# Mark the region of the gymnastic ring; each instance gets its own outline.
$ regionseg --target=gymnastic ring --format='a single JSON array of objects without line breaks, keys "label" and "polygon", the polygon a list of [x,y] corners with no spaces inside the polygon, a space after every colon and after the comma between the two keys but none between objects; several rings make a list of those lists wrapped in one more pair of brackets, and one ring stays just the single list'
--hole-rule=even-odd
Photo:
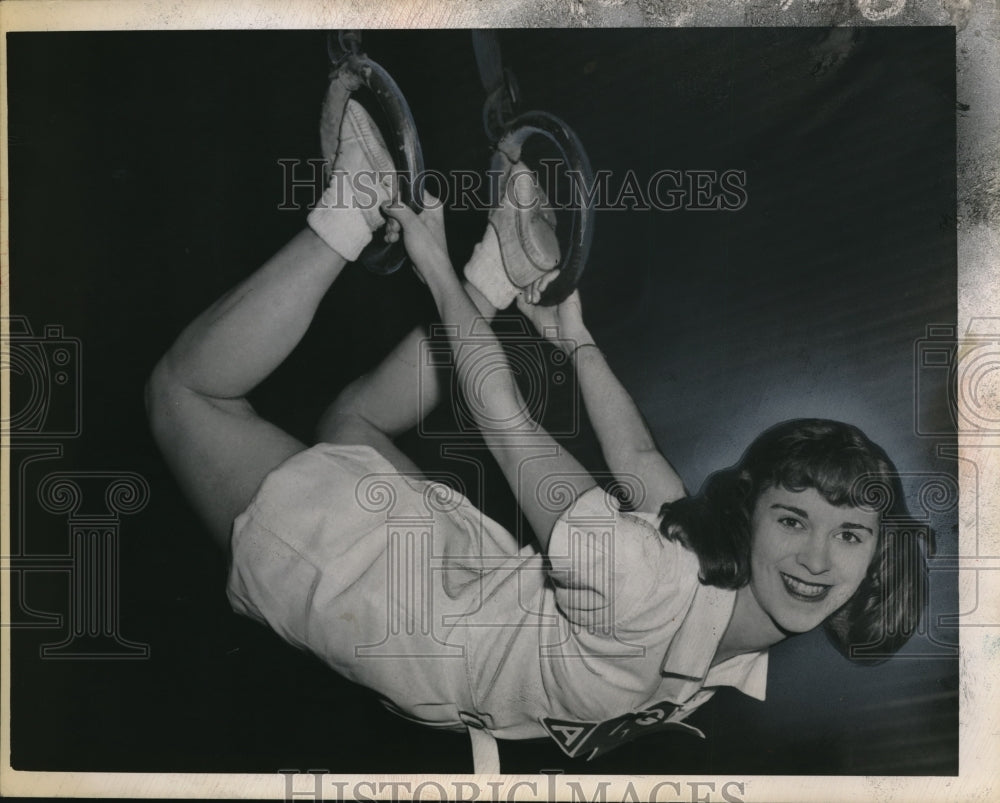
[{"label": "gymnastic ring", "polygon": [[[424,175],[424,161],[420,142],[410,109],[399,87],[386,70],[360,50],[360,36],[348,31],[340,33],[339,41],[344,50],[339,54],[332,48],[332,36],[328,40],[328,47],[335,74],[345,71],[355,78],[360,87],[365,87],[373,94],[388,123],[391,143],[386,143],[398,172],[400,199],[412,210],[419,213],[422,209],[420,188],[416,184],[422,183]],[[394,243],[386,243],[382,237],[376,237],[363,250],[358,259],[367,270],[379,275],[388,275],[398,270],[409,261],[401,238]]]},{"label": "gymnastic ring", "polygon": [[574,208],[568,249],[562,256],[559,266],[560,274],[542,293],[541,304],[547,306],[559,304],[569,296],[577,286],[588,259],[592,240],[595,214],[594,208],[594,177],[588,157],[578,136],[563,120],[547,112],[529,111],[519,115],[509,122],[503,135],[498,143],[493,162],[493,169],[501,169],[505,159],[512,163],[520,160],[521,150],[528,138],[537,135],[545,137],[558,148],[564,165],[574,174],[575,194],[580,201]]},{"label": "gymnastic ring", "polygon": [[576,287],[587,263],[594,234],[594,174],[580,138],[563,120],[547,112],[534,111],[521,113],[511,121],[497,145],[497,152],[494,156],[494,167],[501,165],[505,158],[511,162],[520,161],[521,149],[528,138],[536,135],[545,137],[558,148],[564,164],[573,174],[579,202],[574,209],[568,247],[559,264],[559,275],[542,293],[541,303],[546,306],[552,306],[565,300]]}]

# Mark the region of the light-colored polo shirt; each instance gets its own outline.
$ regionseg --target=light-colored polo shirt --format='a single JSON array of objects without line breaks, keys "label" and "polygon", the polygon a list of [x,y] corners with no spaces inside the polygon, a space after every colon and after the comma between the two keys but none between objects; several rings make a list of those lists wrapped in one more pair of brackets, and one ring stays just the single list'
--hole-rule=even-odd
[{"label": "light-colored polo shirt", "polygon": [[522,566],[486,575],[477,599],[471,599],[466,638],[475,712],[489,732],[500,738],[528,738],[548,734],[570,755],[597,755],[638,735],[667,727],[697,731],[681,721],[711,697],[716,687],[728,685],[758,699],[765,698],[767,652],[737,655],[712,667],[712,660],[734,609],[735,592],[700,584],[698,558],[680,543],[666,540],[657,530],[655,516],[622,513],[615,498],[596,487],[580,496],[553,527],[547,559],[524,549]]}]

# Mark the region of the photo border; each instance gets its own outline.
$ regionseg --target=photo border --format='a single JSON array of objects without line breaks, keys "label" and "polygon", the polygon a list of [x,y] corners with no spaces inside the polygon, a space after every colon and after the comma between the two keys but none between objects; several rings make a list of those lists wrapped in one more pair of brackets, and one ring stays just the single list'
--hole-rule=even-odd
[{"label": "photo border", "polygon": [[[981,321],[1000,308],[1000,201],[998,195],[1000,160],[1000,7],[987,0],[682,0],[648,3],[637,0],[486,0],[465,4],[443,0],[405,0],[384,3],[253,0],[232,8],[211,0],[155,0],[138,2],[8,0],[0,5],[0,61],[6,65],[6,33],[33,30],[124,30],[546,27],[767,27],[846,23],[880,25],[950,25],[956,28],[957,89],[958,239],[958,332],[973,334]],[[994,760],[1000,753],[1000,719],[992,689],[999,687],[1000,665],[994,659],[1000,640],[1000,597],[994,577],[1000,566],[1000,506],[991,494],[977,499],[978,489],[1000,489],[1000,436],[959,430],[960,486],[959,582],[961,631],[961,667],[959,773],[957,777],[854,776],[831,779],[820,776],[554,776],[320,775],[299,777],[276,775],[19,772],[10,768],[10,630],[0,626],[0,711],[0,789],[5,796],[227,798],[311,799],[334,799],[354,790],[376,799],[431,780],[470,799],[569,799],[574,783],[591,799],[603,788],[606,799],[647,799],[659,782],[678,783],[686,792],[670,799],[692,799],[728,788],[736,800],[769,802],[853,800],[914,801],[983,799],[998,778]],[[0,315],[6,344],[9,312],[9,180],[5,171],[0,188]],[[2,450],[2,555],[10,555],[10,453],[7,444]],[[7,88],[0,88],[0,164],[8,165]],[[10,379],[6,370],[0,380],[0,414],[6,421],[10,413]],[[3,616],[10,621],[10,583],[2,583]],[[427,785],[430,800],[440,797],[436,787]],[[959,418],[969,401],[959,394]],[[316,780],[321,784],[321,798],[314,797]],[[817,23],[825,8],[831,15]]]}]

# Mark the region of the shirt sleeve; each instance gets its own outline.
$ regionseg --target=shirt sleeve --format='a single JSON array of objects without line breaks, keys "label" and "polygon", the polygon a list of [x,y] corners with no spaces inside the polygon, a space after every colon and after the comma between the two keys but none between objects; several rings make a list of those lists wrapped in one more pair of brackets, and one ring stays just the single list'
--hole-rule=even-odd
[{"label": "shirt sleeve", "polygon": [[620,511],[618,500],[596,487],[580,495],[554,524],[548,547],[549,576],[555,591],[557,606],[570,622],[585,628],[592,633],[610,635],[640,611],[642,603],[652,597],[653,588],[673,578],[664,575],[664,540],[654,526],[640,518]]}]

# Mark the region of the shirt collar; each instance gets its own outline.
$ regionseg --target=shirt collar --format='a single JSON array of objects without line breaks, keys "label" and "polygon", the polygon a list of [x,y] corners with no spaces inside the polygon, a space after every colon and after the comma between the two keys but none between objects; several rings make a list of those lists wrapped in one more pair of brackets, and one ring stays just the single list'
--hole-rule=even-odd
[{"label": "shirt collar", "polygon": [[726,685],[734,687],[743,693],[762,702],[766,696],[768,653],[764,650],[756,652],[737,655],[710,668],[704,684],[707,687]]},{"label": "shirt collar", "polygon": [[710,686],[729,685],[754,698],[763,700],[766,692],[767,652],[762,651],[737,655],[713,667],[711,663],[732,615],[736,599],[736,591],[698,584],[694,598],[682,623],[671,642],[661,665],[661,673],[699,682],[697,686]]}]

